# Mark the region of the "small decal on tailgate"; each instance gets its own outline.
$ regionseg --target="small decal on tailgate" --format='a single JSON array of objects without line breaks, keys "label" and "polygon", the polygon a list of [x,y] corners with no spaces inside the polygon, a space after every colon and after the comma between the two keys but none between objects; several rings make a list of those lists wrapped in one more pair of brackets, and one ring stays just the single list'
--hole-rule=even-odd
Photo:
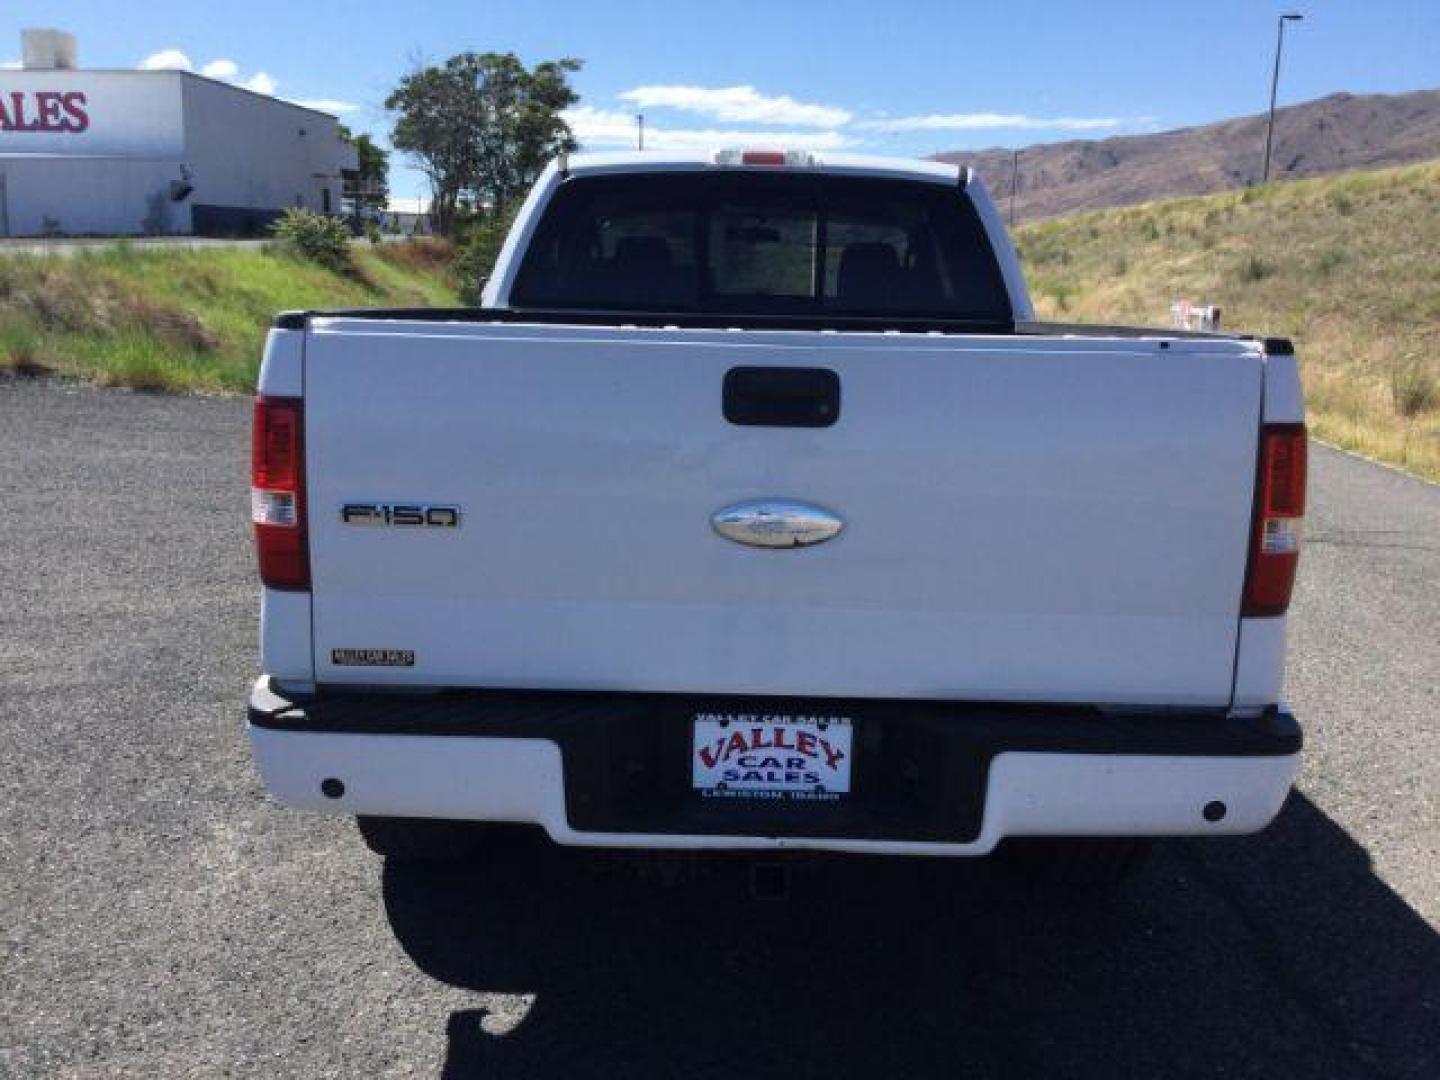
[{"label": "small decal on tailgate", "polygon": [[390,649],[342,648],[332,649],[332,664],[336,666],[362,666],[413,667],[415,663],[415,655],[414,650]]}]

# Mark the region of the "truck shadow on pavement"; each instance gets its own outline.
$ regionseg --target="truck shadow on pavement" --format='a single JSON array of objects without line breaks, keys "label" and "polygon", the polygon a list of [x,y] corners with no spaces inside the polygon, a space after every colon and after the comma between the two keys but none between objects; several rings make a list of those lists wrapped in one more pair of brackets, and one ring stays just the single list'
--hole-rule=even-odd
[{"label": "truck shadow on pavement", "polygon": [[444,1077],[497,1076],[1096,1076],[1432,1077],[1440,1074],[1440,937],[1372,872],[1366,852],[1297,792],[1272,830],[1253,839],[1168,842],[1136,880],[1110,896],[1092,897],[1020,883],[991,862],[812,860],[795,864],[785,898],[752,899],[747,857],[705,856],[678,884],[659,881],[624,858],[538,846],[487,867],[385,867],[383,896],[394,933],[411,958],[429,977],[486,995],[527,995],[509,1019],[493,997],[444,1018],[449,1042]]}]

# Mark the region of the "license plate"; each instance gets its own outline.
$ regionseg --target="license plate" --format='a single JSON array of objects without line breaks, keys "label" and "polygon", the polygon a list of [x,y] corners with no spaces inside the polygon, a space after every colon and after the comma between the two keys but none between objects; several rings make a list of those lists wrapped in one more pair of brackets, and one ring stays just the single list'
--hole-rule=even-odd
[{"label": "license plate", "polygon": [[692,785],[703,797],[782,801],[839,801],[850,793],[853,762],[853,724],[849,716],[703,712],[693,716]]}]

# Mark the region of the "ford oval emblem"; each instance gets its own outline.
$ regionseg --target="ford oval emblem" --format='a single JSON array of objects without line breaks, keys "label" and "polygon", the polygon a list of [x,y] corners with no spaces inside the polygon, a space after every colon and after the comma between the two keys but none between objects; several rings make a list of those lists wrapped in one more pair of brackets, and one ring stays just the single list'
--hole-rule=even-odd
[{"label": "ford oval emblem", "polygon": [[788,499],[759,499],[734,504],[716,511],[711,518],[712,527],[720,535],[735,542],[752,546],[775,548],[790,548],[814,545],[832,538],[842,531],[845,522],[837,515],[816,505]]}]

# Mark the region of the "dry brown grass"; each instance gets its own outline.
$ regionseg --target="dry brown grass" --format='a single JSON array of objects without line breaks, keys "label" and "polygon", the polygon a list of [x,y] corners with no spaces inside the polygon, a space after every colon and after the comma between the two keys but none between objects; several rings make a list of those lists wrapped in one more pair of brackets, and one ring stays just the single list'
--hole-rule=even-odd
[{"label": "dry brown grass", "polygon": [[1072,217],[1020,228],[1017,237],[1041,317],[1166,325],[1170,301],[1179,298],[1222,305],[1226,328],[1294,339],[1304,375],[1311,428],[1319,437],[1440,480],[1440,173],[1440,162],[1272,185],[1237,193],[1167,201]]},{"label": "dry brown grass", "polygon": [[214,351],[220,340],[194,311],[146,296],[137,284],[116,273],[71,260],[28,257],[0,264],[0,321],[31,320],[43,331],[82,335],[115,335],[143,330],[176,347],[203,352]]},{"label": "dry brown grass", "polygon": [[454,261],[456,252],[455,245],[447,239],[436,237],[422,237],[398,242],[380,244],[374,248],[375,254],[385,262],[417,272],[434,273],[446,273]]}]

